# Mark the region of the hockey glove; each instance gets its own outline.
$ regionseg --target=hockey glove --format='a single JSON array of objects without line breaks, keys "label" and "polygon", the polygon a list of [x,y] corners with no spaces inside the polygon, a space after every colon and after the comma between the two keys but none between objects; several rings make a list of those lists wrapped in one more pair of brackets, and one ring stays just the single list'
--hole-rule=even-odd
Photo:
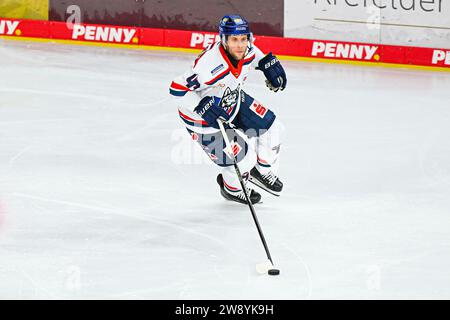
[{"label": "hockey glove", "polygon": [[210,127],[219,128],[217,124],[217,119],[220,118],[225,121],[229,120],[230,116],[226,113],[224,109],[219,106],[220,101],[221,100],[215,97],[207,96],[200,101],[198,106],[193,110],[198,114],[207,122]]},{"label": "hockey glove", "polygon": [[284,70],[276,56],[273,56],[271,52],[260,60],[256,69],[263,71],[266,78],[266,84],[269,89],[275,92],[279,90],[284,90],[286,86],[287,82],[286,74]]}]

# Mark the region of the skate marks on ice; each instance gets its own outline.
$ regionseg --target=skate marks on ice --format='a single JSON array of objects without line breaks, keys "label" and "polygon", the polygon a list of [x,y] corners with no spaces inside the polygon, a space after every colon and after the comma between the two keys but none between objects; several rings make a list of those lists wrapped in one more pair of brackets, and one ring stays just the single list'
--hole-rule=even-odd
[{"label": "skate marks on ice", "polygon": [[[66,219],[80,210],[85,214],[89,212],[102,215],[106,218],[110,215],[117,215],[127,220],[131,218],[145,224],[150,233],[157,228],[159,233],[173,235],[165,239],[158,235],[138,235],[145,230],[138,230],[136,235],[131,237],[135,241],[132,246],[150,250],[146,254],[153,257],[153,263],[148,263],[147,278],[160,277],[159,268],[174,264],[179,266],[173,272],[173,278],[165,279],[165,283],[149,285],[131,283],[123,288],[109,291],[107,296],[117,298],[143,298],[164,296],[170,298],[177,294],[181,298],[206,298],[214,295],[218,298],[233,298],[237,287],[241,288],[240,296],[250,298],[256,289],[261,290],[260,286],[264,286],[267,280],[261,279],[254,273],[254,262],[264,255],[253,247],[244,249],[225,241],[230,235],[226,231],[231,227],[231,232],[242,232],[240,224],[235,222],[228,226],[220,226],[229,219],[221,211],[215,212],[220,215],[210,219],[219,220],[219,224],[210,223],[210,220],[192,219],[176,222],[167,221],[149,216],[144,212],[127,213],[125,209],[61,200],[21,193],[12,193],[10,197],[33,202],[33,208],[40,207],[46,215],[56,215],[55,219]],[[97,259],[101,251],[109,250],[103,242],[120,237],[121,232],[128,234],[126,228],[132,226],[133,222],[107,232],[102,232],[91,241],[82,242],[82,246],[76,249],[77,255],[71,254],[52,263],[59,268],[52,267],[54,273],[60,273],[71,265],[80,266],[82,276],[81,290],[77,292],[69,292],[62,290],[54,280],[47,283],[45,272],[39,276],[38,270],[26,265],[22,268],[23,272],[15,275],[37,290],[32,297],[43,297],[67,296],[74,297],[85,295],[94,298],[98,295],[100,276],[94,277],[87,266],[92,259]],[[164,258],[163,251],[171,252],[175,250],[179,258]],[[244,225],[252,239],[257,236],[252,225]],[[273,285],[279,286],[293,283],[290,277]],[[214,289],[216,284],[229,289],[225,291]],[[67,213],[64,207],[76,209]],[[71,235],[66,233],[66,237],[70,244]],[[250,254],[246,250],[255,251],[255,254]],[[230,283],[229,278],[237,279]],[[161,227],[150,227],[155,224]],[[245,215],[242,220],[248,220]],[[220,237],[221,232],[225,240]],[[274,297],[261,294],[261,296]],[[157,253],[151,252],[156,249]]]},{"label": "skate marks on ice", "polygon": [[[180,128],[175,108],[167,104],[167,88],[171,79],[189,64],[193,56],[173,54],[135,53],[41,45],[38,65],[32,65],[35,53],[22,46],[0,43],[1,51],[20,57],[11,64],[0,60],[2,71],[0,103],[0,165],[2,201],[7,210],[6,222],[0,229],[0,297],[169,298],[288,298],[409,298],[449,297],[448,220],[448,127],[448,86],[442,82],[447,75],[286,61],[291,84],[282,95],[269,95],[260,76],[249,77],[249,90],[277,112],[289,131],[284,143],[280,171],[286,180],[286,188],[280,199],[264,195],[264,202],[256,210],[275,262],[282,272],[278,278],[255,275],[255,264],[264,261],[265,255],[249,211],[245,206],[232,206],[221,198],[214,180],[216,172],[201,160],[197,165],[176,163],[171,157],[170,133]],[[188,145],[190,136],[180,131]],[[188,181],[195,182],[195,187],[183,186]]]}]

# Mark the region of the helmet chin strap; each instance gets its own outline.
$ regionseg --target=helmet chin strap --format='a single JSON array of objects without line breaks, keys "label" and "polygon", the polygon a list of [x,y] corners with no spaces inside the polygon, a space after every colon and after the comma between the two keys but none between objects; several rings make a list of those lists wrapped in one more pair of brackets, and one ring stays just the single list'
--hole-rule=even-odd
[{"label": "helmet chin strap", "polygon": [[221,42],[224,48],[228,51],[227,41],[227,37],[226,35],[222,35],[221,40]]}]

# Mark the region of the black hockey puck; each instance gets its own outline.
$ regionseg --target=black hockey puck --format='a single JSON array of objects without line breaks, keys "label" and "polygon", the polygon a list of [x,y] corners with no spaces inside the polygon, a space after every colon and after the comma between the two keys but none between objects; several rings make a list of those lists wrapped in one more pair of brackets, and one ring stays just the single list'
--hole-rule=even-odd
[{"label": "black hockey puck", "polygon": [[280,270],[278,269],[269,269],[268,272],[269,275],[278,275],[280,274]]}]

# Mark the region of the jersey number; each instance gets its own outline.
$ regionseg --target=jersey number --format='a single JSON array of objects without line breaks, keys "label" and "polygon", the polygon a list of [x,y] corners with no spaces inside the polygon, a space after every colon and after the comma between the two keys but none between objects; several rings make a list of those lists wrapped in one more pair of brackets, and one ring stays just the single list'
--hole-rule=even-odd
[{"label": "jersey number", "polygon": [[199,75],[195,74],[186,79],[187,83],[187,87],[191,90],[195,90],[199,88],[200,86],[200,84],[198,80],[197,81],[198,76]]}]

